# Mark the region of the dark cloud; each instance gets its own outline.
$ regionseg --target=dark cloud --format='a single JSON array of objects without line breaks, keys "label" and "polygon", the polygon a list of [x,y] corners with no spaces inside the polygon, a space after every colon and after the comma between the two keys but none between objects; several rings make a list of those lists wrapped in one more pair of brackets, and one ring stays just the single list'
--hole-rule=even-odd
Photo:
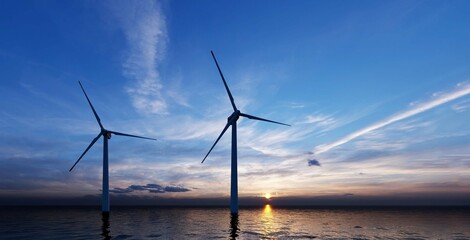
[{"label": "dark cloud", "polygon": [[162,188],[162,186],[157,184],[147,184],[146,187],[151,188]]},{"label": "dark cloud", "polygon": [[127,188],[128,189],[129,189],[133,191],[142,191],[147,190],[147,187],[145,186],[136,185],[132,185]]},{"label": "dark cloud", "polygon": [[132,189],[128,188],[116,188],[109,190],[109,192],[114,193],[129,193],[133,191]]},{"label": "dark cloud", "polygon": [[165,191],[161,189],[149,189],[147,190],[151,193],[165,193]]},{"label": "dark cloud", "polygon": [[167,192],[185,192],[190,191],[189,189],[181,187],[173,186],[168,186],[163,189]]},{"label": "dark cloud", "polygon": [[149,184],[145,185],[132,185],[126,188],[116,188],[109,190],[112,193],[119,193],[117,194],[126,193],[130,193],[136,191],[147,191],[151,193],[155,193],[176,192],[186,192],[191,191],[190,189],[180,186],[166,186],[164,187],[158,184]]},{"label": "dark cloud", "polygon": [[310,159],[312,160],[308,160],[308,166],[321,166],[320,162],[319,161],[315,159]]}]

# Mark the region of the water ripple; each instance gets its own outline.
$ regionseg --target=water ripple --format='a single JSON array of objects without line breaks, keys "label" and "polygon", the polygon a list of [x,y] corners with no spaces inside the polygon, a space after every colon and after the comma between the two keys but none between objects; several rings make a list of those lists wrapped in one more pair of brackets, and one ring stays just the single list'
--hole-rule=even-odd
[{"label": "water ripple", "polygon": [[312,209],[278,208],[267,206],[262,208],[241,209],[238,215],[231,215],[226,208],[184,208],[114,207],[110,216],[101,215],[98,208],[85,207],[77,208],[0,208],[0,239],[6,239],[460,239],[470,240],[470,229],[467,225],[470,221],[470,209],[447,209],[435,210],[430,208],[416,210],[404,209]]}]

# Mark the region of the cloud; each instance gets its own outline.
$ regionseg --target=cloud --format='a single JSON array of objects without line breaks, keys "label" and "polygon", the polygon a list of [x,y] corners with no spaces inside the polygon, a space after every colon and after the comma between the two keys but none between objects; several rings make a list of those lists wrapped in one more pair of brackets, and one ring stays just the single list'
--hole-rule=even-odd
[{"label": "cloud", "polygon": [[[266,167],[261,167],[255,168],[257,167],[250,166],[250,168],[247,172],[241,173],[238,175],[245,177],[258,177],[256,178],[271,177],[275,176],[278,177],[286,177],[291,176],[296,173],[295,171],[288,169],[278,169]],[[251,169],[254,168],[256,169]]]},{"label": "cloud", "polygon": [[159,63],[163,58],[168,40],[165,17],[159,3],[154,1],[138,1],[121,7],[118,10],[115,6],[113,9],[123,31],[129,48],[126,54],[126,58],[122,65],[124,74],[129,79],[135,81],[127,90],[131,97],[135,108],[142,112],[163,114],[167,113],[167,103],[163,96],[162,92],[163,86],[161,82],[160,75],[157,69]]},{"label": "cloud", "polygon": [[288,107],[292,109],[301,109],[305,107],[305,104],[293,102],[292,102],[288,104]]},{"label": "cloud", "polygon": [[470,83],[466,82],[457,84],[456,90],[445,93],[441,93],[443,92],[433,94],[433,98],[426,102],[420,103],[413,103],[410,109],[396,114],[386,119],[371,125],[367,127],[346,136],[339,140],[329,144],[325,144],[317,146],[314,151],[317,154],[323,153],[331,149],[349,142],[354,139],[369,133],[375,130],[396,122],[413,116],[431,109],[439,106],[448,102],[462,97],[470,94]]},{"label": "cloud", "polygon": [[355,162],[360,161],[365,161],[379,158],[389,156],[392,154],[390,150],[378,150],[372,149],[370,150],[366,150],[354,151],[351,155],[346,157],[344,161],[351,161]]},{"label": "cloud", "polygon": [[115,188],[110,190],[109,191],[109,192],[114,193],[129,193],[133,191],[134,191],[134,190],[127,188]]},{"label": "cloud", "polygon": [[125,188],[116,188],[109,190],[112,193],[116,193],[120,194],[124,193],[130,193],[136,191],[147,191],[151,193],[155,193],[176,192],[185,192],[192,191],[189,189],[184,187],[178,186],[168,186],[164,187],[158,184],[149,184],[145,185],[130,185],[129,187]]},{"label": "cloud", "polygon": [[161,185],[155,184],[147,184],[146,187],[153,188],[161,188]]},{"label": "cloud", "polygon": [[132,185],[127,188],[133,191],[143,191],[148,189],[157,188],[159,187],[145,186],[136,185]]},{"label": "cloud", "polygon": [[183,187],[173,186],[168,186],[164,188],[164,191],[167,192],[185,192],[192,191],[188,189]]},{"label": "cloud", "polygon": [[335,121],[332,117],[323,115],[308,115],[303,123],[302,121],[301,123],[315,124],[322,125],[331,125],[335,123]]},{"label": "cloud", "polygon": [[457,112],[464,112],[470,109],[470,99],[468,99],[457,103],[452,106],[452,109]]},{"label": "cloud", "polygon": [[312,159],[310,160],[308,160],[308,166],[321,166],[320,162],[318,160]]}]

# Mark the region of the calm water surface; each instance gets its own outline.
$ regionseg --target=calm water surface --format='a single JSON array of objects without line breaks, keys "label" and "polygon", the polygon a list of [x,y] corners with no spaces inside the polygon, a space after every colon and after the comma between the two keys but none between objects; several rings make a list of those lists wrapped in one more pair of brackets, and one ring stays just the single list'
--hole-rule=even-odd
[{"label": "calm water surface", "polygon": [[98,207],[55,207],[0,208],[0,239],[470,239],[470,208],[278,208],[267,205],[259,208],[242,208],[238,216],[232,216],[227,208],[169,208],[147,207],[113,207],[110,217],[102,216]]}]

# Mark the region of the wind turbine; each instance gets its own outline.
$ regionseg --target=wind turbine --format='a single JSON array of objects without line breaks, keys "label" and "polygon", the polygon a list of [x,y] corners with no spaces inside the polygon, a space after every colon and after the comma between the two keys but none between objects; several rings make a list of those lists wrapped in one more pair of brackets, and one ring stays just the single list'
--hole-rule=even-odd
[{"label": "wind turbine", "polygon": [[221,133],[204,158],[201,163],[203,163],[223,135],[230,126],[232,126],[232,135],[231,158],[231,193],[230,206],[232,214],[238,214],[238,191],[237,168],[237,121],[240,116],[255,120],[263,121],[268,122],[289,126],[290,125],[250,115],[241,112],[236,106],[232,95],[229,89],[222,72],[219,66],[215,56],[211,50],[211,53],[217,67],[232,105],[234,112],[227,118],[227,123]]},{"label": "wind turbine", "polygon": [[87,152],[96,142],[99,138],[103,136],[103,176],[102,181],[103,179],[102,186],[102,213],[109,213],[110,209],[109,202],[109,182],[108,159],[108,139],[110,139],[112,134],[117,135],[131,137],[146,139],[153,140],[157,139],[144,137],[108,130],[104,128],[98,115],[94,108],[83,87],[80,81],[79,82],[80,86],[89,104],[100,127],[100,132],[92,141],[82,154],[70,169],[69,172],[72,171],[77,164]]}]

